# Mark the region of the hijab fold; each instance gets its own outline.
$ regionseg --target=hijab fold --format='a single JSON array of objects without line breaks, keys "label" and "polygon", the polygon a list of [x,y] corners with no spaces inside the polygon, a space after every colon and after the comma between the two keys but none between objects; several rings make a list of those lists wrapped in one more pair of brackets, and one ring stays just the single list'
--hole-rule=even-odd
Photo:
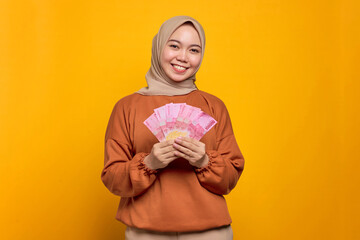
[{"label": "hijab fold", "polygon": [[[165,21],[161,26],[158,33],[154,37],[152,43],[152,49],[151,66],[145,76],[148,86],[141,89],[136,92],[143,95],[168,95],[166,96],[182,95],[186,94],[197,89],[195,84],[196,78],[195,76],[200,67],[204,55],[205,41],[205,36],[204,31],[202,27],[198,21],[188,16],[176,16]],[[171,79],[167,76],[160,63],[161,55],[165,45],[172,34],[175,30],[183,24],[189,22],[193,24],[199,35],[202,49],[201,54],[201,61],[198,67],[195,71],[193,75],[186,79],[180,82],[176,82]]]}]

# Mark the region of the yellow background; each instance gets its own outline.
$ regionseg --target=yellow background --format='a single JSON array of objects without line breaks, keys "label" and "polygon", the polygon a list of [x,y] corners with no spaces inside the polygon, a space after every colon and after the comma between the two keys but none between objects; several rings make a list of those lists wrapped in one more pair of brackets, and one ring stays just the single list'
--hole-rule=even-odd
[{"label": "yellow background", "polygon": [[69,239],[104,240],[123,239],[124,225],[115,219],[119,198],[109,192],[101,182],[100,175],[103,165],[104,138],[106,126],[115,101],[147,85],[144,77],[150,65],[151,41],[163,22],[174,15],[189,15],[197,19],[204,27],[207,39],[204,61],[197,76],[197,87],[222,98],[229,110],[237,140],[245,158],[245,170],[236,188],[226,197],[233,220],[234,239],[258,240],[300,239],[360,239],[359,148],[359,87],[360,39],[359,0],[295,0],[291,1],[265,0],[217,1],[212,0],[184,1],[42,0],[0,0],[0,7],[0,190],[0,239]]}]

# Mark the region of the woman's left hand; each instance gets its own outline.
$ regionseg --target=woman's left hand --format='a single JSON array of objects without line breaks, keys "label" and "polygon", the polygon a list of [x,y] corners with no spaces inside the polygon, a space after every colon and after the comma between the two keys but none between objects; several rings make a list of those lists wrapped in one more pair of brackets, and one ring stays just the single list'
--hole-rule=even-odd
[{"label": "woman's left hand", "polygon": [[173,145],[173,147],[178,151],[175,151],[175,155],[179,157],[181,157],[189,161],[190,164],[194,166],[199,168],[203,167],[207,165],[209,161],[208,157],[205,151],[205,144],[197,140],[187,137],[180,137],[176,139]]}]

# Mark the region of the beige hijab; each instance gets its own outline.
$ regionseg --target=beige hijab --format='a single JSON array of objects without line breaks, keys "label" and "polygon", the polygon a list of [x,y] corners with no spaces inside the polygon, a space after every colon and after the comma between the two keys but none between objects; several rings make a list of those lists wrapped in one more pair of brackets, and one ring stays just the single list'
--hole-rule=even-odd
[{"label": "beige hijab", "polygon": [[[195,74],[199,69],[203,58],[205,45],[205,36],[204,31],[202,27],[199,22],[192,18],[188,16],[176,16],[165,21],[161,26],[158,32],[153,39],[152,44],[152,51],[151,66],[147,73],[145,77],[147,82],[147,86],[136,92],[143,95],[168,95],[166,96],[182,95],[186,94],[197,89],[196,85],[194,83],[196,79]],[[172,34],[177,28],[187,22],[191,22],[199,34],[202,48],[201,55],[202,53],[201,61],[198,67],[192,76],[185,80],[180,82],[176,82],[170,79],[166,74],[162,68],[160,64],[160,58],[165,45]]]}]

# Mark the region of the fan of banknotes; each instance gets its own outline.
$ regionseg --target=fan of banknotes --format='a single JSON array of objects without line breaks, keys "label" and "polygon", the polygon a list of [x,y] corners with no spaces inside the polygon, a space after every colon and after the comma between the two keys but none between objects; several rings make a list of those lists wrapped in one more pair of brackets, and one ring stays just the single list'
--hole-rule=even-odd
[{"label": "fan of banknotes", "polygon": [[189,105],[185,103],[169,103],[158,108],[154,109],[154,113],[147,118],[144,123],[148,128],[156,137],[160,142],[165,141],[170,139],[174,139],[181,136],[189,137],[194,139],[199,140],[218,122],[209,115],[204,112],[199,108]]}]

